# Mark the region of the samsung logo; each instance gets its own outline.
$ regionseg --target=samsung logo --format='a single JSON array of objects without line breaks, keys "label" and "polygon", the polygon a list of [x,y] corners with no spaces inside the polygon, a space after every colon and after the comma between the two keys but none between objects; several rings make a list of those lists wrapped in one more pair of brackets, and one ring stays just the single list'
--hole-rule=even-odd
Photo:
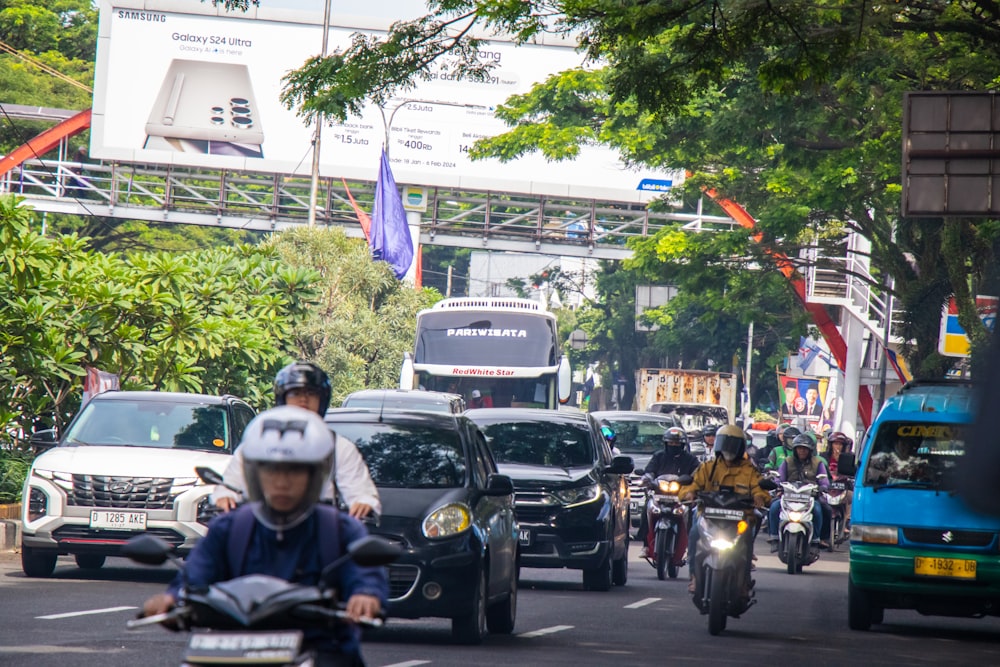
[{"label": "samsung logo", "polygon": [[153,22],[166,22],[166,14],[138,11],[118,10],[118,18],[122,19],[142,21]]}]

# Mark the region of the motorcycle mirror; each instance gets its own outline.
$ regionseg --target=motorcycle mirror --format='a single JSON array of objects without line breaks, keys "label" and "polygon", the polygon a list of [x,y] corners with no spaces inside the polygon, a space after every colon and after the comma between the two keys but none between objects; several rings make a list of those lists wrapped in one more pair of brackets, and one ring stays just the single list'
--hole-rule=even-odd
[{"label": "motorcycle mirror", "polygon": [[144,534],[129,539],[123,546],[121,550],[122,555],[138,563],[148,565],[161,565],[169,559],[172,546],[162,538],[149,534]]},{"label": "motorcycle mirror", "polygon": [[779,488],[775,481],[768,477],[762,477],[758,484],[760,488],[766,491],[771,491]]},{"label": "motorcycle mirror", "polygon": [[368,567],[372,567],[388,565],[398,559],[403,551],[399,545],[379,537],[370,535],[353,542],[348,546],[348,553],[351,559],[357,564]]},{"label": "motorcycle mirror", "polygon": [[857,471],[855,459],[853,454],[849,452],[842,452],[838,458],[837,467],[838,476],[839,475],[851,477],[855,477]]},{"label": "motorcycle mirror", "polygon": [[195,466],[195,472],[204,484],[223,485],[223,477],[215,470],[206,466]]},{"label": "motorcycle mirror", "polygon": [[690,485],[693,481],[693,477],[690,475],[682,475],[678,478],[678,482],[682,485]]}]

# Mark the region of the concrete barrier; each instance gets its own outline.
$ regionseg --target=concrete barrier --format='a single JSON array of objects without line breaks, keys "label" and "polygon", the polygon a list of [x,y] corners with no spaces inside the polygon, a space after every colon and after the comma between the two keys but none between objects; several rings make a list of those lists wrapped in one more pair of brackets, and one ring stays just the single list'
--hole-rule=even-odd
[{"label": "concrete barrier", "polygon": [[19,520],[0,519],[0,551],[10,551],[20,548],[20,535],[21,525]]}]

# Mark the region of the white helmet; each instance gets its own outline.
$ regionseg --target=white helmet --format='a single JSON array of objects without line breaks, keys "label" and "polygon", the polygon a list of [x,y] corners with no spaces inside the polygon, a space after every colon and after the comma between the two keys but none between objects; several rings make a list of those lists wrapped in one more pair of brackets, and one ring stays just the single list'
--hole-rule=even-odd
[{"label": "white helmet", "polygon": [[[284,405],[266,411],[255,417],[246,427],[240,445],[244,459],[243,465],[248,499],[255,504],[255,515],[266,525],[276,530],[287,529],[299,524],[310,515],[319,499],[324,484],[332,470],[334,455],[334,436],[317,413],[299,407]],[[278,512],[269,506],[261,488],[259,473],[261,467],[274,464],[286,464],[306,466],[310,471],[309,486],[302,502],[290,512]]]}]

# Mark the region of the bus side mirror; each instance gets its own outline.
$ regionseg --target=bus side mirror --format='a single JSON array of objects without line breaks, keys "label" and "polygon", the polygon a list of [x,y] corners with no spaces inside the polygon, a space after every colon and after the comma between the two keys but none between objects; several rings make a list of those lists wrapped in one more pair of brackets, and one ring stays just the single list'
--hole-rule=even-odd
[{"label": "bus side mirror", "polygon": [[410,352],[404,352],[404,358],[401,370],[400,377],[399,388],[407,390],[414,388],[414,370],[412,356]]},{"label": "bus side mirror", "polygon": [[560,403],[566,403],[570,399],[572,384],[572,370],[567,357],[564,354],[560,359],[557,375],[557,384],[558,398]]}]

